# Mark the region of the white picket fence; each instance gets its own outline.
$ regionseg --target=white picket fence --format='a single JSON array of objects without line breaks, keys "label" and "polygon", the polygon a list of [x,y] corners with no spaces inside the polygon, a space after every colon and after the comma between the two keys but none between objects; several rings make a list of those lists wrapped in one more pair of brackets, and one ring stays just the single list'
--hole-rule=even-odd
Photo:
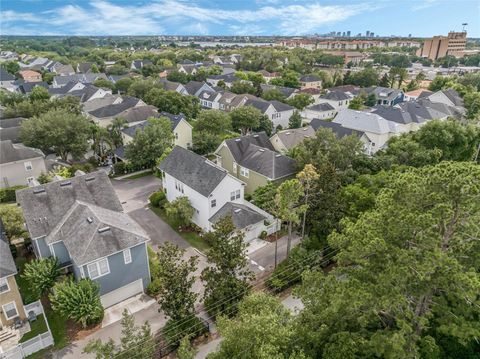
[{"label": "white picket fence", "polygon": [[43,307],[40,301],[38,301],[24,306],[25,312],[28,314],[31,310],[37,315],[43,315],[45,322],[47,326],[47,332],[39,334],[39,335],[24,342],[20,343],[16,346],[0,354],[0,359],[22,359],[32,354],[48,347],[54,344],[54,340],[50,330],[48,322],[45,314],[43,310]]}]

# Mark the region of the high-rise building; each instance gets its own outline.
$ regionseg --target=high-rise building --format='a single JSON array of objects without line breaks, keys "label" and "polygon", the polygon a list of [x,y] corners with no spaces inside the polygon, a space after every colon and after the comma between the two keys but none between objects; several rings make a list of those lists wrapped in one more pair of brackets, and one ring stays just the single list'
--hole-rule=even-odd
[{"label": "high-rise building", "polygon": [[342,37],[345,37],[346,35],[346,33],[344,32],[342,32]]},{"label": "high-rise building", "polygon": [[463,57],[466,44],[467,33],[465,31],[461,32],[449,32],[447,36],[435,36],[431,38],[425,40],[422,48],[417,51],[417,56],[426,57],[432,60],[436,60],[443,57],[449,55],[457,57]]},{"label": "high-rise building", "polygon": [[338,31],[336,35],[339,37],[341,36],[341,32],[339,30],[339,33]]},{"label": "high-rise building", "polygon": [[351,31],[347,31],[347,37],[350,37],[351,35]]},{"label": "high-rise building", "polygon": [[374,32],[370,32],[370,37],[374,37]]},{"label": "high-rise building", "polygon": [[366,31],[366,37],[368,38],[370,35],[370,31]]}]

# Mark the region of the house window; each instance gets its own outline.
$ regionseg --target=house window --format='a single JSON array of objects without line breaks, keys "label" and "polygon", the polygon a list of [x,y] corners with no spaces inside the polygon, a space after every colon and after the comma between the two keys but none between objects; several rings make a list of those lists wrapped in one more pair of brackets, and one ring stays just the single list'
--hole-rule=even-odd
[{"label": "house window", "polygon": [[130,249],[127,249],[123,251],[124,263],[127,264],[131,263],[132,261],[131,253]]},{"label": "house window", "polygon": [[15,302],[13,301],[2,306],[4,314],[7,320],[9,320],[13,318],[18,316],[18,313]]},{"label": "house window", "polygon": [[107,257],[96,262],[88,264],[87,267],[90,279],[95,279],[108,274],[110,273],[110,271]]},{"label": "house window", "polygon": [[180,181],[175,180],[175,187],[179,192],[184,193],[183,183],[179,182]]},{"label": "house window", "polygon": [[233,162],[233,171],[236,175],[237,171],[237,163],[235,162]]},{"label": "house window", "polygon": [[249,178],[249,170],[243,167],[242,168],[241,166],[240,171],[241,176],[248,178]]},{"label": "house window", "polygon": [[7,278],[1,278],[0,281],[0,293],[8,292],[10,289],[9,287]]},{"label": "house window", "polygon": [[240,193],[241,191],[240,190],[236,190],[235,193],[235,198],[238,199],[240,198]]},{"label": "house window", "polygon": [[217,207],[216,206],[216,199],[212,199],[214,200],[211,200],[211,208]]},{"label": "house window", "polygon": [[231,201],[235,200],[235,191],[231,191],[233,192],[230,192],[230,199]]},{"label": "house window", "polygon": [[28,185],[32,184],[33,180],[34,182],[34,177],[28,177],[27,179],[27,183]]},{"label": "house window", "polygon": [[25,169],[26,171],[30,171],[33,170],[33,167],[31,162],[29,161],[25,162],[24,163]]}]

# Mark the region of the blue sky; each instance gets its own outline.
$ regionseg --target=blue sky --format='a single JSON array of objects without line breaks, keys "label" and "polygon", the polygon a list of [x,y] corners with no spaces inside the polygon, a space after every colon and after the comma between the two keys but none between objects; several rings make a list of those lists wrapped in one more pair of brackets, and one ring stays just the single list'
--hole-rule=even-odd
[{"label": "blue sky", "polygon": [[381,35],[399,35],[428,36],[445,34],[450,30],[461,30],[463,22],[468,22],[468,37],[480,37],[480,0],[474,0],[317,0],[189,0],[1,0],[0,34],[7,35],[176,35],[299,35],[349,30],[354,34],[368,30]]}]

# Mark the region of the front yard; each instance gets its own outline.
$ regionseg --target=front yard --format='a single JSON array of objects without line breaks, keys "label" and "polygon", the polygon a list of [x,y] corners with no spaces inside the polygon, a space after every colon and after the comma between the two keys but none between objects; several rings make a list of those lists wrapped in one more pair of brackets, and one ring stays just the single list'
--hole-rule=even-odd
[{"label": "front yard", "polygon": [[45,320],[44,315],[37,315],[37,320],[30,323],[30,326],[31,330],[27,333],[23,335],[19,342],[21,343],[33,338],[40,334],[47,332],[48,329]]},{"label": "front yard", "polygon": [[165,212],[163,208],[160,208],[149,205],[150,209],[173,229],[193,247],[204,253],[208,251],[210,247],[204,239],[200,237],[198,233],[193,231],[184,231],[179,230],[179,224],[167,217]]}]

